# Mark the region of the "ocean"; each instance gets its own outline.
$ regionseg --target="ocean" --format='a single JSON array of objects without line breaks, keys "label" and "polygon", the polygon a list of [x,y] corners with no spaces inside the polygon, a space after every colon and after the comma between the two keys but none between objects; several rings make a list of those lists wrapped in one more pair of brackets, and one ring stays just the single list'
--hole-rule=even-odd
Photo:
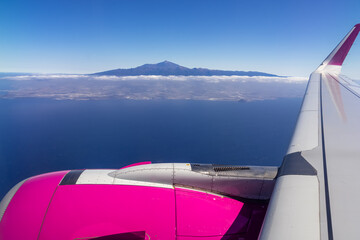
[{"label": "ocean", "polygon": [[279,166],[282,161],[292,135],[301,103],[301,98],[269,100],[249,102],[179,100],[153,100],[149,101],[131,100],[94,100],[84,101],[37,99],[0,99],[0,200],[9,189],[18,182],[31,176],[47,172],[70,169],[105,168],[116,169],[135,162],[150,161],[154,163],[179,162]]}]

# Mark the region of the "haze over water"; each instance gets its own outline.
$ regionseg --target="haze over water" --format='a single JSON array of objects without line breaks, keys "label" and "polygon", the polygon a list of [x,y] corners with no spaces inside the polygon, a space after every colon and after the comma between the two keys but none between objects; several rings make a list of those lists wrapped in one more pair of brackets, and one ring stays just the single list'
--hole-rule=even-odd
[{"label": "haze over water", "polygon": [[301,102],[299,98],[248,102],[169,100],[143,101],[125,100],[61,101],[45,99],[0,99],[0,106],[0,177],[0,199],[16,183],[30,176],[47,172],[68,169],[107,168],[117,168],[140,161],[151,161],[155,163],[170,162],[183,162],[250,165],[280,165],[289,143],[296,121]]}]

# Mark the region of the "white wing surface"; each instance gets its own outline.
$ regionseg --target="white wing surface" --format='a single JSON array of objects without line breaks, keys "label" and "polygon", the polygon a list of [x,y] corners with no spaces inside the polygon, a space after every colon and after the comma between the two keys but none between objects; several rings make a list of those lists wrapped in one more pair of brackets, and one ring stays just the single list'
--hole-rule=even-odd
[{"label": "white wing surface", "polygon": [[360,24],[354,26],[346,36],[317,69],[311,74],[293,137],[279,172],[261,234],[259,239],[358,239],[360,235],[360,208],[358,204],[360,197],[360,182],[359,178],[360,168],[360,87],[351,80],[340,75],[342,63],[356,38],[360,29]]}]

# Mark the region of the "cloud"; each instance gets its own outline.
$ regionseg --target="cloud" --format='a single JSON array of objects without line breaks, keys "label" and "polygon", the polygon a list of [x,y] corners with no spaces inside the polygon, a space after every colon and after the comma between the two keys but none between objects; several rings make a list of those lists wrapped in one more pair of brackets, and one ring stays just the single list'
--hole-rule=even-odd
[{"label": "cloud", "polygon": [[44,80],[63,79],[75,79],[84,78],[88,78],[88,76],[86,75],[80,75],[72,74],[74,75],[60,74],[44,75],[46,74],[42,75],[29,75],[11,76],[1,77],[0,79],[15,80],[21,81],[24,80]]},{"label": "cloud", "polygon": [[92,76],[91,79],[96,80],[124,81],[148,80],[177,81],[194,81],[219,82],[252,82],[250,81],[259,82],[274,82],[295,83],[304,83],[309,79],[302,77],[277,77],[255,76],[197,76],[165,76],[151,75],[129,76],[109,76],[103,75],[101,76]]},{"label": "cloud", "polygon": [[278,77],[256,76],[191,76],[167,76],[151,75],[129,76],[120,76],[98,75],[69,75],[56,74],[52,75],[29,75],[15,76],[3,77],[0,79],[15,80],[19,81],[32,80],[61,80],[80,79],[87,80],[110,81],[150,81],[202,81],[215,83],[224,82],[260,82],[265,83],[269,82],[290,83],[304,83],[309,79],[302,77]]}]

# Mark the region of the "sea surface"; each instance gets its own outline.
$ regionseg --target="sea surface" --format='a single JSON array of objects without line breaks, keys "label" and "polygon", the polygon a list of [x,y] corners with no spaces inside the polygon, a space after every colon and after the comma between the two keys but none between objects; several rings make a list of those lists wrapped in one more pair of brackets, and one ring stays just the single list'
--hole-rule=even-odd
[{"label": "sea surface", "polygon": [[129,164],[142,161],[151,161],[155,163],[178,162],[253,165],[280,165],[292,135],[301,103],[301,98],[246,102],[166,100],[147,101],[131,100],[60,101],[45,99],[20,99],[0,100],[0,200],[9,189],[18,182],[31,176],[51,171],[70,169],[103,168],[112,168],[117,169]]}]

